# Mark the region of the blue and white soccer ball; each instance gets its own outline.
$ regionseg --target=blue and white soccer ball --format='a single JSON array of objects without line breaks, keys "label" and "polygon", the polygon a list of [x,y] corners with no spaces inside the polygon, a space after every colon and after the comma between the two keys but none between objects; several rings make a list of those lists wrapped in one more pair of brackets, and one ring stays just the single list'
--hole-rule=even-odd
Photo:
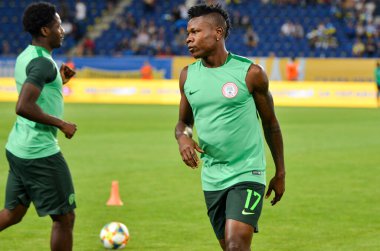
[{"label": "blue and white soccer ball", "polygon": [[107,224],[101,229],[100,236],[101,241],[104,247],[108,249],[121,249],[125,247],[129,240],[129,233],[128,229],[124,224],[117,222],[111,222]]}]

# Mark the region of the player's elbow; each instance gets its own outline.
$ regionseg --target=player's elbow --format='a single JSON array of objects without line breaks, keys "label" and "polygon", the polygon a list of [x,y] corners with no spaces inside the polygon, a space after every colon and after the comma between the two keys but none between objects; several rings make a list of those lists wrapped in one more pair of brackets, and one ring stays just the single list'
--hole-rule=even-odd
[{"label": "player's elbow", "polygon": [[15,111],[17,115],[25,117],[25,116],[27,113],[27,109],[25,105],[24,106],[22,102],[17,102]]},{"label": "player's elbow", "polygon": [[274,116],[273,118],[266,120],[262,120],[262,126],[265,132],[266,131],[278,131],[280,130],[280,126],[278,121]]}]

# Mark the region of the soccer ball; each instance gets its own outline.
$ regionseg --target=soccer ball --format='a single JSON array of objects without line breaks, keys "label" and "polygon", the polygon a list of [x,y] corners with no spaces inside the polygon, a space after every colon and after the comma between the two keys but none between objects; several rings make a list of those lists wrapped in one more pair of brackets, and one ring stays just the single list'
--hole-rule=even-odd
[{"label": "soccer ball", "polygon": [[129,238],[129,232],[127,228],[124,224],[117,222],[111,222],[107,224],[101,229],[100,236],[101,241],[104,247],[108,249],[121,249],[125,247],[128,242]]}]

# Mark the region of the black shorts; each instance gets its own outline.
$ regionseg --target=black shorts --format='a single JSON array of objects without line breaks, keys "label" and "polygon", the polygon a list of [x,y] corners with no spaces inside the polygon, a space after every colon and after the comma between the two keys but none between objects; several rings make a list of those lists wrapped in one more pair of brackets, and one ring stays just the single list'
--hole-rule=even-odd
[{"label": "black shorts", "polygon": [[60,152],[56,154],[47,157],[34,159],[26,159],[18,158],[8,151],[5,152],[10,166],[6,188],[5,208],[10,210],[14,209],[17,205],[21,204],[28,207],[32,201],[39,216],[52,215],[61,215],[73,211],[76,206],[74,189],[70,172],[65,160]]},{"label": "black shorts", "polygon": [[242,182],[220,191],[204,191],[204,194],[209,218],[215,233],[218,239],[224,239],[224,236],[226,219],[233,219],[250,225],[254,227],[254,231],[258,233],[258,221],[262,210],[264,193],[266,187],[262,184],[254,182]]}]

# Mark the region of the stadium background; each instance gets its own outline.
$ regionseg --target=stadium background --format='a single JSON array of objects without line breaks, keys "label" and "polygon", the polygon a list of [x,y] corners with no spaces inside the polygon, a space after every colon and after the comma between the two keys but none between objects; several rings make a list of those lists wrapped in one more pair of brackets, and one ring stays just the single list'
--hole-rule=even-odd
[{"label": "stadium background", "polygon": [[[102,250],[98,235],[101,228],[107,222],[116,220],[124,222],[130,229],[131,241],[126,250],[179,250],[200,251],[219,250],[207,218],[200,186],[199,171],[188,170],[182,163],[172,133],[178,114],[178,86],[178,75],[182,67],[192,61],[182,43],[183,35],[180,30],[187,22],[180,17],[187,1],[144,0],[122,1],[80,1],[86,6],[85,17],[76,11],[77,1],[51,1],[58,6],[68,34],[63,47],[53,53],[59,63],[73,61],[79,74],[65,89],[65,118],[78,124],[79,131],[70,142],[59,134],[59,142],[71,168],[77,191],[78,209],[75,229],[74,251]],[[376,107],[376,91],[373,72],[379,53],[378,1],[328,0],[323,1],[303,0],[230,0],[222,3],[237,20],[249,19],[248,23],[235,21],[227,45],[231,52],[249,57],[264,66],[271,80],[271,88],[276,104],[276,111],[284,133],[287,170],[287,190],[281,204],[272,208],[266,200],[260,223],[260,234],[254,237],[254,250],[318,251],[323,250],[361,250],[376,251],[380,245],[378,235],[380,227],[378,178],[380,158],[379,115],[378,109],[366,109]],[[30,36],[22,32],[21,19],[23,9],[32,1],[22,0],[0,1],[0,101],[0,134],[0,145],[4,145],[15,118],[14,103],[17,97],[12,76],[16,56],[30,41]],[[40,251],[49,249],[50,218],[39,219],[32,208],[20,224],[1,233],[0,250],[8,251],[21,250]],[[106,207],[112,180],[119,180],[121,199],[125,202],[123,207]],[[299,81],[286,81],[286,65],[292,56],[297,58],[300,68]],[[288,20],[301,24],[304,36],[281,34],[282,25]],[[0,154],[0,204],[4,201],[4,189],[8,167],[4,154]],[[154,80],[142,80],[139,69],[148,61],[154,68]],[[273,173],[273,164],[268,153],[268,179]],[[365,50],[368,41],[376,44],[375,51]],[[250,23],[256,35],[246,36]],[[359,36],[364,45],[355,47]],[[147,28],[153,19],[155,27]],[[253,39],[257,44],[245,45]],[[359,26],[353,33],[352,25]]]},{"label": "stadium background", "polygon": [[[227,48],[233,53],[249,57],[265,68],[272,82],[271,89],[278,105],[309,106],[345,106],[376,107],[374,79],[374,69],[379,52],[379,40],[380,8],[375,1],[341,0],[236,0],[232,1],[205,1],[219,3],[225,6],[231,15],[232,31],[227,41]],[[66,33],[64,45],[53,54],[59,63],[69,61],[75,65],[77,72],[77,79],[66,88],[67,101],[82,102],[100,102],[173,104],[178,102],[178,88],[174,80],[178,79],[180,70],[194,59],[189,58],[185,43],[186,33],[186,9],[197,1],[172,0],[142,1],[137,0],[73,1],[53,1],[58,7]],[[0,86],[0,100],[15,101],[16,93],[11,80],[16,55],[31,41],[29,35],[22,31],[22,11],[31,1],[22,0],[0,1],[1,24],[0,29],[1,52],[0,61],[0,75],[3,79]],[[286,68],[290,57],[296,57],[299,71],[297,85],[286,83]],[[147,62],[153,67],[153,81],[142,84],[138,81],[113,81],[117,79],[140,79],[140,68]],[[112,79],[105,85],[104,78]],[[112,82],[119,84],[112,86]]]}]

